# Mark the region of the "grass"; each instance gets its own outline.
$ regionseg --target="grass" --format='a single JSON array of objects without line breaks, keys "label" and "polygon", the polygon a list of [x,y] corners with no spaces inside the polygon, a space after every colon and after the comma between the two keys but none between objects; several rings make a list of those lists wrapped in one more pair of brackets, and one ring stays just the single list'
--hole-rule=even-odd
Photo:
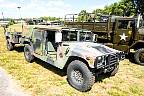
[{"label": "grass", "polygon": [[144,96],[144,90],[143,92],[144,84],[144,66],[142,66],[132,63],[128,60],[127,59],[121,62],[119,72],[114,77],[106,78],[97,81],[89,92],[85,92],[83,93],[78,91],[73,88],[67,83],[66,76],[63,76],[63,71],[58,69],[43,62],[39,60],[37,60],[31,64],[25,61],[25,59],[23,55],[23,48],[18,46],[15,50],[11,51],[7,51],[6,47],[5,40],[2,28],[0,28],[0,67],[4,68],[8,73],[12,75],[14,79],[18,81],[18,82],[25,90],[25,91],[29,92],[34,96],[51,96],[56,95],[61,96],[65,95],[70,96],[74,95],[75,96]]},{"label": "grass", "polygon": [[16,25],[13,25],[8,28],[7,27],[7,31],[12,32],[22,32],[22,25],[18,24],[14,24]]}]

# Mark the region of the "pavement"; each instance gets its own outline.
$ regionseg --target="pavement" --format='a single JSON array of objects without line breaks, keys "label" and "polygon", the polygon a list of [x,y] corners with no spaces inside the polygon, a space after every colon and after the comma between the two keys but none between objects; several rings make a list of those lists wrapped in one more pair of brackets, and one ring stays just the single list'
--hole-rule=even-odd
[{"label": "pavement", "polygon": [[12,79],[10,75],[6,73],[6,71],[4,69],[0,68],[0,96],[31,96],[29,95],[20,88],[19,87],[16,82]]}]

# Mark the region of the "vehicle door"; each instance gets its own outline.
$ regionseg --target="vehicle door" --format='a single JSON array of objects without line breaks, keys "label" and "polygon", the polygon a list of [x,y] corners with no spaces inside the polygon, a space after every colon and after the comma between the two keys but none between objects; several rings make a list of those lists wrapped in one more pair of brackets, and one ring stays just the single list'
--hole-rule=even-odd
[{"label": "vehicle door", "polygon": [[50,57],[54,62],[57,58],[57,44],[55,42],[55,31],[47,31],[47,36],[46,41],[45,45],[46,43],[46,47],[45,47],[47,52],[47,56]]},{"label": "vehicle door", "polygon": [[114,48],[122,51],[127,51],[128,49],[128,48],[133,40],[132,41],[133,37],[133,31],[132,33],[133,27],[134,25],[132,24],[134,24],[132,20],[122,19],[118,19],[117,21],[116,19],[114,34],[113,40]]},{"label": "vehicle door", "polygon": [[39,55],[43,55],[43,39],[44,41],[43,37],[43,33],[45,33],[41,30],[35,29],[33,33],[33,42],[34,52]]}]

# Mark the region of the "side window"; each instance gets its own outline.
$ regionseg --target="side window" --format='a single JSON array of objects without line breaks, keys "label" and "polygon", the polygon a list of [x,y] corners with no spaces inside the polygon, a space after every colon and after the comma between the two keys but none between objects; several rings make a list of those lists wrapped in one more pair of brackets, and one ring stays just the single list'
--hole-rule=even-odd
[{"label": "side window", "polygon": [[44,33],[40,30],[34,30],[34,38],[42,40],[43,36],[42,33]]},{"label": "side window", "polygon": [[48,37],[47,35],[47,40],[51,42],[55,42],[55,32],[57,31],[47,31],[47,33]]},{"label": "side window", "polygon": [[70,32],[68,31],[64,31],[63,29],[62,36],[62,41],[69,41],[70,38],[68,33]]},{"label": "side window", "polygon": [[127,29],[129,24],[129,21],[123,20],[119,20],[118,23],[118,29]]},{"label": "side window", "polygon": [[33,34],[34,40],[34,49],[37,50],[35,49],[40,49],[41,48],[41,44],[43,40],[43,35],[41,34],[45,33],[40,30],[36,30],[38,29],[34,30]]}]

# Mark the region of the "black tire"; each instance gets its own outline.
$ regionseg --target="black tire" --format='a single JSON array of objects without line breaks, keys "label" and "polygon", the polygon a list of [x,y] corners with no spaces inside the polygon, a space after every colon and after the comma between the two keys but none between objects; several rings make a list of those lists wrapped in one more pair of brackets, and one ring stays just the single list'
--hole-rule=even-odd
[{"label": "black tire", "polygon": [[10,52],[11,51],[14,49],[14,44],[10,42],[9,42],[8,38],[6,41],[7,48]]},{"label": "black tire", "polygon": [[144,48],[140,49],[139,49],[135,52],[134,56],[135,62],[141,65],[144,65]]},{"label": "black tire", "polygon": [[110,72],[108,72],[109,76],[115,76],[119,69],[119,64],[118,64],[116,65],[115,65],[113,70]]},{"label": "black tire", "polygon": [[77,60],[73,61],[69,64],[69,65],[67,69],[67,73],[68,81],[70,84],[72,86],[78,90],[84,92],[90,90],[88,89],[92,89],[91,88],[95,82],[95,77],[88,68],[86,64],[81,61]]},{"label": "black tire", "polygon": [[31,48],[30,50],[31,46],[29,45],[25,45],[24,50],[24,56],[26,60],[27,61],[31,63],[34,59],[34,57],[31,53]]}]

